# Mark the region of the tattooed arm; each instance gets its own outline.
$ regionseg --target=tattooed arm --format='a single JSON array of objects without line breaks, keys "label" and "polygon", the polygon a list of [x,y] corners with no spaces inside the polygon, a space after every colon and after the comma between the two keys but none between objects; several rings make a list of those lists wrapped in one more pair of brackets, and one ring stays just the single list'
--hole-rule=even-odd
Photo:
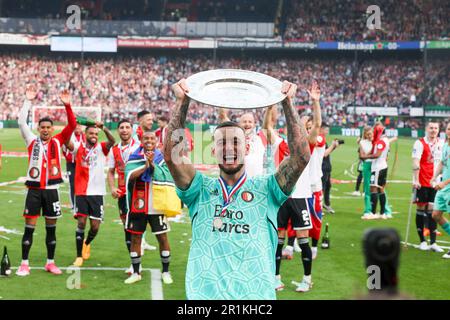
[{"label": "tattooed arm", "polygon": [[288,132],[288,143],[290,151],[290,157],[283,160],[275,174],[275,177],[280,187],[285,194],[290,194],[293,190],[297,181],[310,160],[310,150],[305,126],[300,120],[299,116],[293,105],[292,100],[296,92],[297,86],[284,80],[283,84],[282,91],[286,95],[286,99],[282,103],[286,119]]},{"label": "tattooed arm", "polygon": [[164,159],[168,167],[177,187],[183,190],[187,189],[191,183],[196,173],[194,167],[190,162],[189,158],[185,156],[184,148],[186,144],[183,142],[186,138],[185,131],[185,124],[187,112],[189,106],[190,100],[185,93],[189,91],[184,78],[172,86],[172,89],[177,99],[175,108],[171,116],[166,137],[164,143]]}]

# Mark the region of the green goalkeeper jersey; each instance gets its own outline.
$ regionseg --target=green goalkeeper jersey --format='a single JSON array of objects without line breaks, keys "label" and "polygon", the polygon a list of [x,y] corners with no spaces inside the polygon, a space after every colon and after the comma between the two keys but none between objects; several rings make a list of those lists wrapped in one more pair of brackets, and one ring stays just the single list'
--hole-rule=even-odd
[{"label": "green goalkeeper jersey", "polygon": [[200,300],[209,299],[276,299],[274,283],[275,265],[275,256],[277,244],[277,217],[278,209],[288,197],[280,188],[274,175],[262,176],[247,178],[233,196],[224,216],[218,226],[214,221],[221,214],[224,203],[224,197],[219,180],[205,176],[197,172],[191,184],[187,190],[176,189],[180,199],[188,206],[192,227],[192,241],[188,261],[186,276],[186,294],[188,299]]}]

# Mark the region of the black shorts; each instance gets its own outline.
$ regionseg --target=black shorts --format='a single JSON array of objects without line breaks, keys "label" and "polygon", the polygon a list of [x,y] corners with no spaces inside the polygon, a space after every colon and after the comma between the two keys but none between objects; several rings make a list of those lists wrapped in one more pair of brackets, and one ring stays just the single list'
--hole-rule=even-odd
[{"label": "black shorts", "polygon": [[429,187],[421,187],[420,189],[416,190],[415,191],[415,199],[414,203],[422,204],[429,203],[434,203],[435,196],[437,191],[433,188]]},{"label": "black shorts", "polygon": [[28,189],[25,203],[25,207],[23,215],[26,218],[34,218],[40,216],[42,208],[42,215],[47,218],[54,219],[61,217],[61,207],[59,197],[59,193],[57,189]]},{"label": "black shorts", "polygon": [[387,179],[387,168],[377,171],[373,171],[371,172],[370,183],[371,186],[379,187],[383,187],[386,185]]},{"label": "black shorts", "polygon": [[121,218],[126,216],[126,215],[128,211],[127,205],[126,196],[124,196],[120,198],[119,197],[118,202],[119,214]]},{"label": "black shorts", "polygon": [[127,216],[126,226],[126,230],[134,234],[142,234],[146,231],[147,221],[150,226],[153,234],[158,235],[156,234],[161,234],[169,232],[170,228],[169,224],[165,215],[150,215],[142,213],[129,213]]},{"label": "black shorts", "polygon": [[313,228],[310,212],[308,204],[306,199],[288,198],[280,208],[278,212],[278,228],[282,229],[286,229],[290,218],[293,230],[308,230]]},{"label": "black shorts", "polygon": [[90,195],[88,196],[76,196],[75,199],[76,206],[75,209],[75,218],[82,216],[87,216],[91,219],[103,221],[104,213],[103,196],[99,195]]}]

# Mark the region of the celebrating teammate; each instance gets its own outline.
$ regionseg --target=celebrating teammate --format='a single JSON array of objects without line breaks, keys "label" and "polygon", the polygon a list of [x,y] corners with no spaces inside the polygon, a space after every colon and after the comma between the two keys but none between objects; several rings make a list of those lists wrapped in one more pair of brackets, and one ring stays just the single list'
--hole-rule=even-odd
[{"label": "celebrating teammate", "polygon": [[27,178],[25,183],[28,189],[24,208],[25,229],[22,241],[22,262],[16,273],[19,276],[26,276],[30,274],[28,257],[33,241],[33,235],[37,221],[41,211],[45,218],[46,230],[47,262],[44,269],[53,274],[61,274],[60,269],[55,265],[54,258],[56,246],[56,221],[62,215],[58,190],[59,184],[63,182],[61,167],[61,146],[69,140],[76,126],[76,120],[71,108],[70,94],[66,91],[61,93],[60,98],[66,109],[68,124],[59,134],[53,136],[54,128],[52,120],[47,117],[41,118],[38,123],[39,138],[35,136],[27,124],[27,118],[31,102],[36,96],[36,92],[32,87],[26,90],[26,97],[18,119],[21,134],[26,143],[29,157],[28,164]]},{"label": "celebrating teammate", "polygon": [[[443,215],[444,212],[450,213],[450,123],[448,123],[446,129],[446,134],[447,140],[443,147],[441,160],[438,165],[435,172],[431,183],[435,185],[435,189],[438,190],[435,197],[434,204],[433,213],[432,215],[436,222],[444,229],[446,233],[450,235],[450,224],[446,218]],[[450,259],[450,251],[443,256],[443,258]],[[440,174],[442,174],[442,181],[439,183],[437,179]]]},{"label": "celebrating teammate", "polygon": [[[69,179],[69,188],[72,211],[75,206],[75,188],[74,184],[75,178],[75,160],[72,152],[68,149],[66,145],[62,145],[63,154],[66,160],[66,168]],[[77,124],[77,125],[71,138],[75,143],[80,143],[81,141],[86,142],[86,137],[84,133],[81,125]]]},{"label": "celebrating teammate", "polygon": [[[413,186],[415,190],[415,202],[417,206],[416,217],[416,225],[420,241],[419,250],[429,250],[437,252],[445,251],[436,244],[436,237],[437,225],[432,216],[433,205],[436,192],[431,183],[436,168],[440,162],[443,145],[443,141],[439,139],[439,123],[435,122],[429,122],[426,127],[426,136],[417,140],[414,145],[412,154],[413,164]],[[430,236],[430,246],[428,246],[424,236],[424,227],[426,219],[428,221]]]},{"label": "celebrating teammate", "polygon": [[165,115],[160,115],[162,116],[159,116],[157,121],[158,123],[158,128],[159,129],[155,130],[155,134],[158,140],[158,143],[157,148],[161,150],[162,150],[163,146],[167,133],[168,127],[167,128],[169,120],[168,119]]},{"label": "celebrating teammate", "polygon": [[244,157],[250,147],[246,142],[244,129],[234,122],[223,122],[215,129],[213,153],[219,163],[220,175],[219,180],[207,177],[195,170],[189,159],[183,156],[184,127],[190,100],[186,95],[187,89],[185,79],[172,86],[177,100],[169,126],[168,138],[165,143],[164,156],[176,184],[178,194],[183,202],[187,204],[192,223],[192,242],[188,262],[186,277],[186,293],[188,299],[275,299],[274,280],[275,263],[274,259],[277,242],[277,211],[292,191],[300,175],[308,163],[310,154],[305,130],[292,103],[297,86],[285,81],[281,90],[287,97],[282,103],[288,126],[288,138],[291,155],[281,163],[275,174],[255,177],[247,177]]},{"label": "celebrating teammate", "polygon": [[139,125],[136,130],[136,136],[133,138],[137,141],[141,141],[143,131],[149,131],[152,129],[153,123],[154,118],[152,113],[146,110],[141,110],[137,115],[137,117]]},{"label": "celebrating teammate", "polygon": [[[384,190],[387,180],[388,165],[387,161],[390,145],[390,141],[384,134],[385,129],[381,123],[377,123],[374,127],[373,146],[371,155],[365,155],[361,156],[361,159],[372,159],[370,183],[371,203],[372,213],[375,214],[375,219],[380,218],[385,219],[392,218],[392,215],[386,212],[386,195]],[[376,214],[376,210],[378,199],[380,202],[380,214]]]},{"label": "celebrating teammate", "polygon": [[[165,284],[170,284],[174,282],[169,271],[170,255],[170,248],[167,233],[171,230],[163,211],[157,209],[157,205],[162,205],[157,201],[168,201],[168,198],[159,199],[154,191],[154,185],[164,188],[174,188],[173,180],[164,161],[162,153],[156,148],[157,140],[155,133],[146,130],[142,134],[141,146],[131,155],[126,165],[125,179],[127,187],[128,197],[128,212],[126,222],[126,229],[131,235],[131,244],[130,255],[132,263],[132,273],[130,277],[124,281],[127,284],[131,284],[141,280],[141,257],[140,252],[142,236],[146,229],[147,222],[151,225],[152,233],[156,235],[159,243],[162,266],[162,279]],[[179,199],[175,200],[179,203]]]},{"label": "celebrating teammate", "polygon": [[[296,188],[292,194],[280,208],[278,214],[278,244],[276,254],[276,281],[275,290],[281,290],[285,287],[281,281],[280,270],[282,251],[283,246],[289,221],[290,221],[295,232],[301,251],[304,274],[302,281],[297,284],[296,292],[308,292],[312,286],[312,251],[309,242],[309,232],[313,227],[313,222],[310,214],[315,214],[314,208],[310,207],[309,199],[313,197],[312,186],[314,180],[311,174],[315,171],[310,167],[317,164],[313,163],[314,153],[312,153],[304,171],[301,174],[296,184]],[[305,116],[301,120],[306,129],[308,143],[311,153],[316,145],[321,124],[320,105],[320,89],[318,83],[314,81],[311,88],[308,92],[313,103],[313,109],[314,119],[312,120]],[[289,147],[292,142],[288,139]],[[321,179],[319,175],[318,181]]]},{"label": "celebrating teammate", "polygon": [[[126,229],[125,224],[127,211],[128,212],[126,200],[125,171],[125,166],[131,154],[139,147],[140,143],[136,141],[132,138],[132,125],[130,121],[125,119],[119,121],[118,126],[118,130],[120,139],[120,143],[116,144],[111,150],[108,157],[108,182],[111,192],[113,198],[118,200],[118,205],[120,218],[124,226],[125,238],[125,242],[129,253],[130,252],[131,240],[131,234]],[[118,176],[118,183],[116,188],[115,179],[115,172]],[[131,268],[126,271],[131,273]]]},{"label": "celebrating teammate", "polygon": [[[90,245],[97,234],[104,215],[103,197],[106,193],[104,174],[104,168],[107,156],[110,150],[115,143],[115,140],[110,131],[100,122],[96,122],[95,126],[91,125],[86,127],[85,131],[86,137],[86,142],[73,143],[72,141],[67,144],[68,149],[73,152],[75,159],[76,166],[75,177],[75,205],[74,216],[78,222],[76,233],[76,248],[77,256],[73,265],[80,268],[83,264],[83,261],[89,259],[90,255]],[[98,143],[98,129],[103,130],[107,138],[107,142]],[[90,228],[86,240],[84,240],[86,223],[89,216],[90,222]]]}]

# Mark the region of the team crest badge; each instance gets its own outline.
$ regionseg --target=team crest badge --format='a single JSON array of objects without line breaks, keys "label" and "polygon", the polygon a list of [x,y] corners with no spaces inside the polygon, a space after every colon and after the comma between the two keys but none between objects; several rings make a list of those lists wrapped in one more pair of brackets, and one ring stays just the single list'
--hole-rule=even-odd
[{"label": "team crest badge", "polygon": [[145,205],[145,203],[144,199],[140,198],[138,199],[136,199],[134,203],[135,208],[137,208],[139,210],[143,209]]},{"label": "team crest badge", "polygon": [[59,174],[59,170],[57,166],[53,166],[51,172],[52,172],[52,176],[57,176]]},{"label": "team crest badge", "polygon": [[39,176],[40,172],[38,168],[36,167],[32,167],[29,172],[30,177],[34,179],[35,179]]},{"label": "team crest badge", "polygon": [[248,191],[244,191],[241,195],[242,200],[246,201],[247,202],[251,202],[254,198],[254,197],[253,193],[252,193]]}]

